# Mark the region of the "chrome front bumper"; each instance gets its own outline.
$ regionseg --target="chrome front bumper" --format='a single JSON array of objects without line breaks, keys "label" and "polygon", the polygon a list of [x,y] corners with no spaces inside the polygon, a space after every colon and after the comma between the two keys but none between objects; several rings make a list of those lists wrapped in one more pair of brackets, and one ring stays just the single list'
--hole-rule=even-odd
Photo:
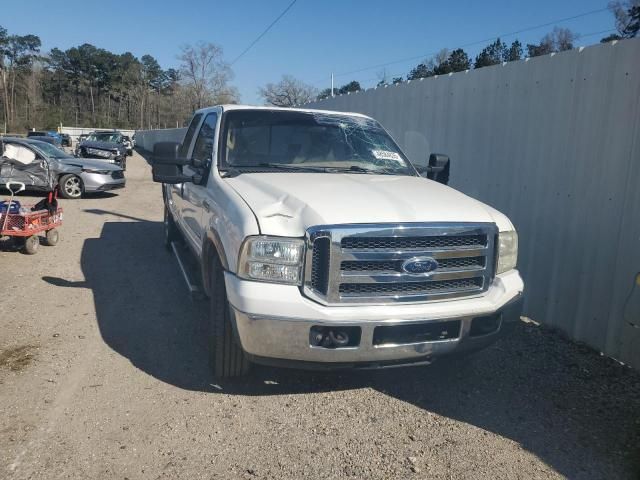
[{"label": "chrome front bumper", "polygon": [[[351,367],[379,367],[390,365],[430,362],[434,357],[484,348],[494,342],[505,330],[509,324],[518,320],[522,309],[522,294],[520,293],[493,312],[455,317],[397,319],[352,321],[304,319],[245,313],[234,307],[235,321],[235,331],[244,351],[256,362],[281,365],[293,364],[298,366]],[[374,344],[374,333],[377,327],[386,327],[410,325],[430,325],[455,321],[460,321],[459,333],[453,338],[423,342]],[[343,327],[358,327],[361,333],[358,345],[339,348],[328,348],[312,345],[310,333],[312,327],[338,328]],[[471,329],[474,319],[491,317],[495,316],[497,323],[497,329],[487,334],[479,334]]]}]

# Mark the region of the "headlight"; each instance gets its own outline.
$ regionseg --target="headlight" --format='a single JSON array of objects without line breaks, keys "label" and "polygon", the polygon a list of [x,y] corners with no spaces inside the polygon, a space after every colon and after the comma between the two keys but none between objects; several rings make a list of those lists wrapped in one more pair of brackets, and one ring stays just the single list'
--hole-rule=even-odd
[{"label": "headlight", "polygon": [[91,169],[87,168],[87,169],[84,168],[81,170],[85,173],[99,174],[106,175],[110,174],[110,171],[108,170],[101,170]]},{"label": "headlight", "polygon": [[302,268],[304,249],[304,240],[291,238],[258,236],[260,237],[249,237],[242,246],[238,268],[239,276],[246,279],[277,283],[300,285],[302,278]]},{"label": "headlight", "polygon": [[517,263],[518,249],[518,238],[516,230],[512,231],[499,232],[499,246],[498,250],[497,275],[506,272],[515,268]]},{"label": "headlight", "polygon": [[102,157],[107,158],[111,155],[110,152],[103,150],[92,148],[86,148],[86,151],[88,154],[95,155]]}]

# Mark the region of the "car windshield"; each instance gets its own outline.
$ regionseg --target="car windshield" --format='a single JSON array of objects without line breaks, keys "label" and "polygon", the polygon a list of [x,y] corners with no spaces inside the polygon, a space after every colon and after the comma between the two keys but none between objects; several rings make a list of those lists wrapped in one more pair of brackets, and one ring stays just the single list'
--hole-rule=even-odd
[{"label": "car windshield", "polygon": [[66,152],[51,144],[39,141],[35,146],[49,158],[66,158],[70,156]]},{"label": "car windshield", "polygon": [[369,173],[401,175],[415,175],[415,171],[397,145],[377,122],[369,118],[316,112],[238,110],[228,112],[225,119],[224,146],[221,167],[245,168],[252,167],[307,171]]},{"label": "car windshield", "polygon": [[118,143],[121,137],[120,134],[111,132],[95,132],[87,136],[87,141],[93,141],[113,143]]}]

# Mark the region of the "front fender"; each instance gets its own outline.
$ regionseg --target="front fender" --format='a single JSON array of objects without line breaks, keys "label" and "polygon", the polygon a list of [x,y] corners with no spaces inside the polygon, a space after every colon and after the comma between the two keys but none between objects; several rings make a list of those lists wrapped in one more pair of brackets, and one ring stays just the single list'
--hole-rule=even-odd
[{"label": "front fender", "polygon": [[211,270],[217,264],[216,259],[218,260],[220,265],[224,271],[229,271],[229,267],[228,258],[224,249],[224,246],[218,233],[218,232],[212,229],[208,229],[205,236],[202,251],[202,263],[201,267],[202,279],[202,284],[207,295],[210,295],[210,286]]}]

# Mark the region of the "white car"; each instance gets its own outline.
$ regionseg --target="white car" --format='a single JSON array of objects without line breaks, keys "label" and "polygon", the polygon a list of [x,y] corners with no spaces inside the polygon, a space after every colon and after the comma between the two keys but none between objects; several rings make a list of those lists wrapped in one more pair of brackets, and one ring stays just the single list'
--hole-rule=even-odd
[{"label": "white car", "polygon": [[197,110],[181,144],[164,142],[154,145],[153,180],[164,183],[165,237],[168,246],[182,240],[195,256],[210,303],[208,327],[213,372],[218,378],[244,375],[252,362],[303,367],[376,367],[428,363],[436,357],[486,347],[520,316],[524,285],[517,269],[517,233],[508,218],[498,211],[447,186],[449,158],[433,154],[422,177],[386,131],[374,119],[361,115],[324,111],[228,105]]}]

